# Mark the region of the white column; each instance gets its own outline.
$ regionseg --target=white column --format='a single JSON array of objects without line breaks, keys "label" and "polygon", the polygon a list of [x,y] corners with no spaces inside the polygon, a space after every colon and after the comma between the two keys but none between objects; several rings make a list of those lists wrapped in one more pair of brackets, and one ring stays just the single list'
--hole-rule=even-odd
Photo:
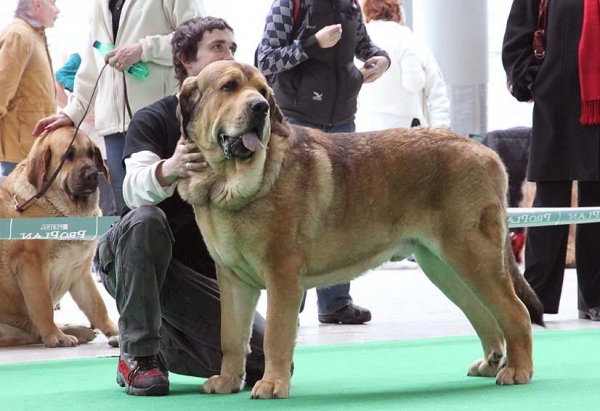
[{"label": "white column", "polygon": [[412,3],[415,33],[421,36],[432,50],[439,64],[447,85],[452,105],[451,114],[452,130],[464,135],[471,133],[484,134],[487,130],[487,94],[488,72],[488,29],[487,0],[420,0]]}]

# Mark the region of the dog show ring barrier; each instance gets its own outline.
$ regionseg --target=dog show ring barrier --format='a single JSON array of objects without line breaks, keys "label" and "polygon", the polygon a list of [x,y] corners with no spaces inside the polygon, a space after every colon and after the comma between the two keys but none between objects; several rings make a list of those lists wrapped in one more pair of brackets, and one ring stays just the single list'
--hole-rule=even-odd
[{"label": "dog show ring barrier", "polygon": [[[115,216],[107,216],[105,217],[81,217],[0,219],[0,240],[34,240],[38,239],[49,240],[96,240],[109,230],[110,226],[120,218]],[[581,207],[577,208],[508,208],[509,228],[576,224],[600,222],[600,207]]]}]

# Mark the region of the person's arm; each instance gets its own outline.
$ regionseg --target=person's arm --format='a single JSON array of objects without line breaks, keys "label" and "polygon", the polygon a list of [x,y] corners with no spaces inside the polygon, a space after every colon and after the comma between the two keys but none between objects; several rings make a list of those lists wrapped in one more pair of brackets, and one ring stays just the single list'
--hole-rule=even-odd
[{"label": "person's arm", "polygon": [[357,38],[355,50],[355,56],[366,64],[363,66],[369,70],[363,71],[364,81],[366,83],[371,83],[380,77],[389,67],[391,63],[388,53],[375,45],[370,38],[367,32],[366,26],[365,26],[361,9],[359,6],[358,11]]},{"label": "person's arm", "polygon": [[540,0],[514,0],[512,6],[508,19],[503,42],[502,55],[502,62],[511,88],[511,94],[520,101],[529,101],[531,98],[531,86],[535,80],[540,66],[533,52],[533,41],[534,33],[537,28],[538,9]]},{"label": "person's arm", "polygon": [[426,81],[426,74],[418,51],[416,47],[416,43],[411,31],[407,31],[399,40],[401,41],[400,63],[402,75],[402,85],[404,89],[412,93],[418,93],[425,87]]},{"label": "person's arm", "polygon": [[292,17],[294,13],[294,0],[275,0],[272,5],[269,13],[266,18],[265,26],[261,42],[258,48],[258,67],[264,75],[269,75],[291,69],[308,59],[310,49],[319,48],[315,35],[313,35],[302,41],[293,38],[293,24]]},{"label": "person's arm", "polygon": [[156,170],[164,161],[157,155],[150,151],[141,151],[133,154],[124,160],[126,170],[126,174],[123,183],[123,192],[124,200],[127,206],[132,209],[145,205],[155,205],[172,196],[176,187],[176,180],[169,185],[164,186],[158,181]]},{"label": "person's arm", "polygon": [[193,18],[198,17],[207,16],[203,5],[200,0],[163,0],[163,7],[166,19],[172,28],[172,32],[165,35],[157,35],[147,36],[139,40],[142,49],[141,60],[147,62],[151,62],[165,66],[173,66],[173,60],[171,42],[173,32],[183,23]]},{"label": "person's arm", "polygon": [[[69,96],[67,105],[62,109],[60,113],[65,115],[75,124],[79,124],[83,118],[86,108],[90,106],[89,112],[94,111],[95,95],[93,100],[90,101],[93,90],[97,79],[99,75],[99,71],[97,67],[94,53],[98,52],[91,46],[96,39],[93,38],[92,27],[88,32],[86,43],[87,46],[82,48],[80,53],[81,62],[75,76],[73,92]],[[95,15],[100,12],[97,8],[90,19],[90,28],[96,20],[100,18]]]},{"label": "person's arm", "polygon": [[10,33],[5,37],[4,42],[0,50],[0,120],[9,112],[9,106],[17,91],[24,71],[28,61],[28,57],[33,45],[31,40],[19,33]]},{"label": "person's arm", "polygon": [[424,62],[426,76],[425,93],[425,103],[429,115],[428,122],[430,127],[439,128],[450,128],[450,101],[447,94],[447,89],[440,69],[431,50],[425,46],[424,55],[425,53]]}]

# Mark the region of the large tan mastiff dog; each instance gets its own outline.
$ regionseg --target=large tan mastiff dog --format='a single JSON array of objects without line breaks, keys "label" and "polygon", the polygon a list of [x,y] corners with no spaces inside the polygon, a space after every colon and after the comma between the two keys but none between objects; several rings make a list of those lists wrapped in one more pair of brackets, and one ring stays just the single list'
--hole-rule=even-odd
[{"label": "large tan mastiff dog", "polygon": [[[0,346],[31,344],[43,342],[47,347],[72,346],[95,339],[95,333],[91,328],[80,326],[58,328],[53,319],[53,308],[68,291],[90,321],[92,328],[97,328],[107,336],[118,335],[118,327],[108,318],[107,310],[91,274],[91,264],[96,245],[96,241],[63,241],[38,239],[40,240],[0,240]],[[107,173],[100,151],[84,133],[79,131],[72,147],[68,148],[75,131],[73,127],[64,127],[36,140],[30,153],[0,185],[0,218],[85,217],[102,215],[98,205],[98,172]],[[65,163],[47,192],[22,213],[15,210],[15,202],[22,204],[36,194],[55,171],[66,152]]]},{"label": "large tan mastiff dog", "polygon": [[288,398],[291,366],[296,334],[298,312],[304,288],[328,286],[347,281],[387,261],[402,259],[414,253],[425,274],[465,313],[482,341],[483,357],[469,367],[469,376],[495,376],[498,384],[527,384],[533,375],[531,320],[543,325],[541,304],[517,269],[508,241],[506,200],[507,176],[501,160],[493,151],[476,142],[444,130],[422,129],[399,129],[359,134],[326,134],[316,130],[291,126],[284,121],[264,77],[252,66],[231,62],[216,62],[185,83],[179,99],[183,134],[197,144],[209,166],[205,171],[179,183],[179,193],[195,207],[196,219],[217,266],[222,303],[222,342],[223,358],[221,374],[210,378],[202,388],[207,393],[229,393],[241,390],[253,315],[261,290],[266,288],[268,298],[265,343],[266,368],[263,378],[252,389],[252,398]]}]

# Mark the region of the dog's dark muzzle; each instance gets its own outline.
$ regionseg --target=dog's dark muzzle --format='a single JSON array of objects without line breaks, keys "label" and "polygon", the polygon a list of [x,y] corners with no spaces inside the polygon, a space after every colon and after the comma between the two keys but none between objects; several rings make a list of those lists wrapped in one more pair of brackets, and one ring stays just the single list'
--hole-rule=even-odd
[{"label": "dog's dark muzzle", "polygon": [[268,103],[263,99],[256,99],[250,103],[248,109],[249,111],[248,116],[250,120],[248,130],[237,136],[232,136],[222,133],[219,134],[219,142],[222,148],[224,154],[227,159],[231,159],[235,158],[242,159],[246,159],[252,157],[256,151],[262,150],[264,146],[261,141],[261,136],[263,136],[266,124],[269,107]]}]

